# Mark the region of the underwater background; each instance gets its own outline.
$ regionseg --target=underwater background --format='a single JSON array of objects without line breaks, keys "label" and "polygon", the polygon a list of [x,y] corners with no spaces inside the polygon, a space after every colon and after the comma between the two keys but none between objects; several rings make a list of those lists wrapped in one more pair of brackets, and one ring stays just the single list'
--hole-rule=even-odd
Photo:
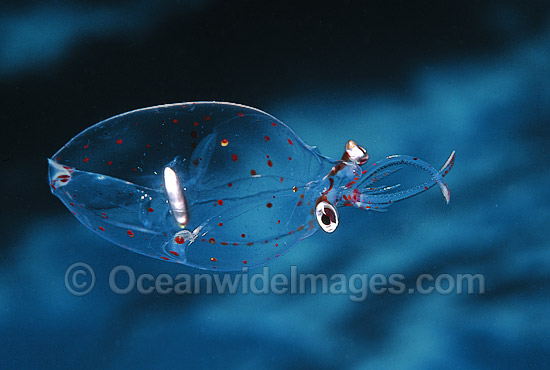
[{"label": "underwater background", "polygon": [[[296,2],[204,1],[24,1],[3,1],[0,5],[0,76],[2,139],[1,156],[2,242],[0,265],[0,356],[3,368],[279,368],[422,369],[550,368],[550,43],[550,3],[546,1]],[[456,150],[455,166],[446,179],[451,191],[451,203],[446,206],[437,188],[391,207],[385,214],[349,208],[340,209],[340,225],[332,235],[320,231],[269,264],[270,274],[289,274],[291,265],[310,274],[403,274],[408,287],[420,274],[482,274],[486,285],[484,294],[372,294],[357,303],[347,294],[160,294],[115,294],[109,286],[109,273],[118,265],[128,266],[137,274],[192,274],[205,272],[135,254],[109,243],[81,225],[49,191],[46,160],[78,132],[102,120],[133,109],[167,103],[207,100],[235,102],[262,109],[283,121],[306,143],[317,146],[323,154],[338,159],[350,138],[367,148],[372,161],[394,154],[412,154],[438,167]],[[78,261],[93,267],[96,278],[94,289],[84,296],[71,295],[64,283],[67,268]]]}]

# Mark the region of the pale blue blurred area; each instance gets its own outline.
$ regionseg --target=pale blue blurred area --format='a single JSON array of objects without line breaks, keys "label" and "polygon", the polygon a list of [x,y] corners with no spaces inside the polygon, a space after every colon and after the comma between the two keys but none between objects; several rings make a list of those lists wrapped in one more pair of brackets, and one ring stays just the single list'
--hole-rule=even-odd
[{"label": "pale blue blurred area", "polygon": [[[259,108],[281,119],[308,144],[318,146],[323,154],[339,159],[348,138],[366,147],[373,161],[394,154],[415,155],[440,168],[453,149],[457,152],[454,167],[446,179],[451,190],[451,203],[447,206],[437,188],[393,206],[384,214],[348,208],[340,209],[340,226],[333,235],[319,232],[269,264],[271,274],[288,273],[291,265],[298,266],[299,272],[319,274],[404,274],[411,285],[419,274],[484,274],[487,292],[482,295],[412,295],[370,294],[364,302],[354,302],[346,295],[238,295],[115,294],[109,289],[108,274],[117,265],[128,265],[138,274],[193,274],[201,271],[145,257],[114,246],[83,227],[59,202],[51,214],[33,213],[31,207],[25,209],[26,221],[5,229],[10,247],[3,250],[0,265],[0,323],[2,368],[214,368],[260,369],[264,368],[437,369],[550,368],[550,174],[548,170],[550,129],[550,29],[484,57],[458,58],[416,65],[404,90],[378,90],[368,85],[361,88],[320,81],[316,89],[286,89]],[[53,60],[71,44],[71,31],[41,38],[34,33],[30,42],[46,46],[51,42],[57,46],[26,50],[19,44],[0,47],[0,54],[7,62],[0,67],[1,74]],[[93,292],[81,298],[69,294],[64,284],[64,272],[74,262],[85,262],[94,269],[97,279]],[[114,33],[133,30],[132,25],[122,26],[96,8],[89,17],[110,24]],[[28,25],[12,17],[8,28],[24,38]],[[0,39],[15,40],[9,33],[0,34]],[[506,23],[505,10],[497,18]]]}]

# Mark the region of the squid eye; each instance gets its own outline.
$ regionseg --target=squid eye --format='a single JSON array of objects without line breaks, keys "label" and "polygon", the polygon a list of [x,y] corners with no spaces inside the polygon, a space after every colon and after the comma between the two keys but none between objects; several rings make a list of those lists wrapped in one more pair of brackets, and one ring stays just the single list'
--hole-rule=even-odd
[{"label": "squid eye", "polygon": [[336,208],[326,201],[320,201],[316,207],[316,217],[319,224],[324,231],[328,233],[331,233],[335,231],[338,225],[338,213]]}]

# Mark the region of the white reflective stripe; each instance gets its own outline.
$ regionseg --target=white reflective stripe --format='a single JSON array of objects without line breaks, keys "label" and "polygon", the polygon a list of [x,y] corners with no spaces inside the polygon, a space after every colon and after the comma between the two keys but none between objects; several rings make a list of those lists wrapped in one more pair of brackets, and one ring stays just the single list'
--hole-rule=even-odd
[{"label": "white reflective stripe", "polygon": [[369,157],[368,156],[365,149],[358,145],[352,140],[349,140],[346,145],[346,151],[351,161],[363,163],[367,161]]},{"label": "white reflective stripe", "polygon": [[189,221],[189,216],[187,204],[180,182],[177,175],[173,169],[169,167],[165,167],[163,172],[164,176],[164,186],[173,215],[176,221],[181,227],[185,227]]},{"label": "white reflective stripe", "polygon": [[450,202],[450,191],[446,184],[439,183],[440,190],[441,190],[443,195],[445,199],[447,204],[451,203]]},{"label": "white reflective stripe", "polygon": [[454,161],[455,153],[455,151],[453,151],[445,163],[442,167],[439,172],[441,172],[449,168],[450,166],[452,161]]},{"label": "white reflective stripe", "polygon": [[[444,176],[447,174],[443,171],[449,171],[454,163],[455,153],[455,151],[453,151],[445,163],[439,171],[442,176]],[[450,191],[446,184],[443,182],[439,181],[438,184],[445,198],[447,204],[450,203]]]}]

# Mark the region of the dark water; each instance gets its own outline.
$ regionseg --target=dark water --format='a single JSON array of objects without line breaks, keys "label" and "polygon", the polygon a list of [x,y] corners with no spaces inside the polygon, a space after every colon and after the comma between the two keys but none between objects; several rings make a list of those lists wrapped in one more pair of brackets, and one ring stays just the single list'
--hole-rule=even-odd
[{"label": "dark water", "polygon": [[[187,1],[150,4],[144,2],[10,1],[0,4],[0,87],[2,94],[2,237],[0,269],[0,328],[2,368],[112,368],[342,368],[548,368],[550,364],[550,207],[549,173],[550,105],[550,5],[543,1],[431,2],[396,4],[317,4]],[[144,106],[196,100],[232,101],[260,108],[284,121],[308,144],[317,145],[323,154],[338,158],[350,137],[365,146],[374,160],[392,154],[410,154],[441,166],[452,149],[458,151],[455,166],[447,178],[453,199],[447,207],[437,189],[396,205],[388,213],[372,214],[347,207],[340,212],[340,226],[334,234],[317,233],[269,265],[271,276],[280,273],[290,276],[291,265],[300,273],[333,274],[403,275],[408,289],[421,274],[455,277],[459,274],[482,274],[485,284],[485,294],[475,293],[390,294],[336,294],[216,294],[138,293],[114,294],[108,277],[115,266],[128,265],[137,275],[194,274],[200,271],[148,258],[115,247],[81,226],[48,190],[45,160],[82,129],[112,115]],[[68,267],[79,261],[95,270],[95,286],[89,294],[77,297],[69,293],[63,280]],[[116,283],[122,286],[129,281],[123,277]]]}]

